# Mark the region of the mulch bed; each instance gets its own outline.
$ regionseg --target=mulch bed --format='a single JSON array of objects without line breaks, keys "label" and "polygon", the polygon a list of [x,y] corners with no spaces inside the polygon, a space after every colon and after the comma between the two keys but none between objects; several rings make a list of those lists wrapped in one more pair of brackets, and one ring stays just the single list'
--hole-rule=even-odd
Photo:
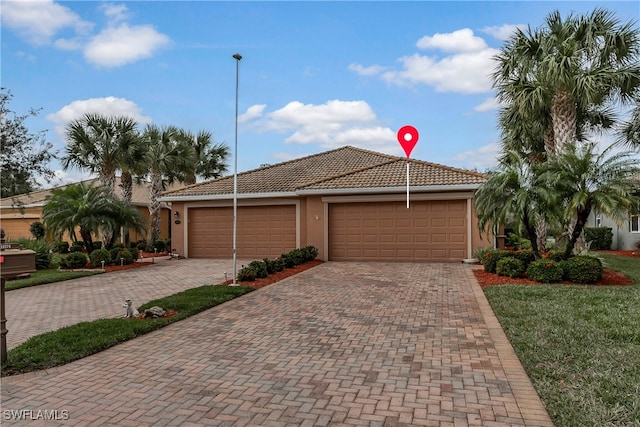
[{"label": "mulch bed", "polygon": [[[321,264],[324,262],[316,259],[297,266],[291,268],[287,268],[280,272],[270,274],[265,278],[261,278],[251,282],[239,282],[239,284],[245,286],[249,286],[255,289],[258,289],[282,280],[286,278]],[[228,280],[225,284],[231,284],[233,280]]]},{"label": "mulch bed", "polygon": [[601,252],[615,255],[622,256],[636,257],[640,258],[640,250],[602,250]]},{"label": "mulch bed", "polygon": [[[542,283],[530,280],[526,278],[512,278],[486,272],[482,269],[474,269],[473,272],[481,287],[493,285],[514,284],[541,285]],[[585,284],[585,286],[623,286],[632,285],[635,283],[623,274],[612,270],[604,269],[603,274],[603,278],[595,283]],[[576,285],[575,283],[563,281],[562,284]]]}]

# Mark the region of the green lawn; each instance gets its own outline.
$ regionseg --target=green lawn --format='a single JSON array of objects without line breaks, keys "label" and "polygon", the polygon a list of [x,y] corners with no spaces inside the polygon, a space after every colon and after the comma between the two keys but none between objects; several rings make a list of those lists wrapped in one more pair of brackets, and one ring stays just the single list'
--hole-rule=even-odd
[{"label": "green lawn", "polygon": [[623,287],[572,286],[566,285],[510,285],[485,287],[484,291],[523,365],[546,406],[556,426],[640,426],[640,262],[638,258],[623,257],[599,253],[609,268],[623,272],[635,281],[636,285]]},{"label": "green lawn", "polygon": [[6,364],[2,364],[2,376],[10,375],[49,368],[71,362],[106,349],[120,343],[155,330],[252,291],[251,287],[240,286],[236,287],[205,285],[146,303],[139,308],[140,312],[147,308],[157,305],[166,310],[178,311],[177,315],[166,318],[136,320],[121,318],[102,319],[76,324],[30,338],[25,342],[8,351]]},{"label": "green lawn", "polygon": [[31,274],[29,278],[14,280],[7,280],[5,283],[5,288],[7,291],[27,287],[63,281],[102,273],[101,271],[61,271],[52,268],[52,269],[39,270]]}]

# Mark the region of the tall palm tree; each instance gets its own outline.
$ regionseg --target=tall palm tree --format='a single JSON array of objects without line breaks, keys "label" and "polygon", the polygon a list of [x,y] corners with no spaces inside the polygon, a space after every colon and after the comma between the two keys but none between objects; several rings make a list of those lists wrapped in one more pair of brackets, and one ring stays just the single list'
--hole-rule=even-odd
[{"label": "tall palm tree", "polygon": [[[115,195],[116,171],[121,170],[123,174],[122,181],[124,200],[130,203],[132,191],[132,183],[130,169],[142,157],[142,148],[136,131],[137,123],[132,118],[124,116],[108,116],[92,113],[88,113],[69,123],[66,130],[67,145],[65,154],[62,160],[62,164],[65,169],[75,166],[97,174],[100,182],[108,191],[110,195]],[[109,229],[107,223],[102,229],[103,240],[108,248],[113,242],[114,231]]]},{"label": "tall palm tree", "polygon": [[194,149],[180,137],[180,131],[176,127],[170,126],[161,128],[155,125],[148,125],[142,135],[142,139],[147,148],[144,163],[148,174],[150,202],[149,206],[150,222],[147,240],[149,246],[160,237],[160,217],[161,207],[158,198],[160,194],[164,189],[165,179],[169,182],[180,178],[176,171],[186,171],[197,161]]},{"label": "tall palm tree", "polygon": [[52,190],[43,207],[43,220],[51,237],[61,239],[66,231],[75,243],[77,239],[75,231],[77,227],[88,252],[93,251],[93,236],[106,224],[112,229],[125,225],[138,230],[144,230],[144,218],[136,208],[127,205],[113,196],[105,185],[94,187],[81,182],[61,189]]},{"label": "tall palm tree", "polygon": [[530,242],[535,256],[539,256],[539,248],[536,230],[536,226],[541,219],[540,212],[546,212],[548,218],[558,216],[556,194],[548,187],[541,184],[539,171],[540,165],[530,162],[522,157],[516,151],[510,151],[500,162],[497,170],[489,174],[489,178],[475,191],[474,198],[480,230],[493,229],[513,223],[518,233],[526,235]]},{"label": "tall palm tree", "polygon": [[493,78],[499,99],[506,104],[514,104],[521,115],[529,120],[538,120],[551,128],[545,130],[545,135],[553,136],[553,144],[545,138],[546,152],[560,152],[566,146],[582,139],[585,132],[594,128],[608,128],[617,120],[611,108],[614,102],[629,103],[640,86],[640,35],[631,22],[622,25],[609,10],[595,9],[590,15],[577,17],[570,14],[564,21],[558,11],[552,12],[546,19],[544,28],[524,31],[518,30],[496,57],[498,66]]},{"label": "tall palm tree", "polygon": [[180,130],[180,138],[194,149],[196,158],[196,162],[188,166],[187,170],[184,171],[184,183],[188,185],[196,183],[196,174],[206,178],[217,178],[227,171],[226,161],[230,151],[228,146],[222,143],[212,145],[212,133],[202,130],[195,135],[190,131]]},{"label": "tall palm tree", "polygon": [[565,252],[567,256],[571,254],[592,210],[597,209],[619,223],[624,223],[633,207],[638,206],[639,200],[633,193],[633,178],[640,173],[640,165],[632,152],[611,153],[613,146],[597,154],[594,144],[585,144],[577,147],[571,147],[565,152],[552,156],[542,176],[549,186],[558,192],[565,205],[565,222],[570,224],[569,240]]}]

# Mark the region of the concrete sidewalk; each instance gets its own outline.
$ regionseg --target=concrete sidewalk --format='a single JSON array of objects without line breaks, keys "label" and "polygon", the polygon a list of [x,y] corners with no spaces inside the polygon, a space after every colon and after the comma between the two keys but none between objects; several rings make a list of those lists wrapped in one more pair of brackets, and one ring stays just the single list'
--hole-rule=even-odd
[{"label": "concrete sidewalk", "polygon": [[[104,426],[162,426],[166,425],[293,426],[361,425],[378,426],[422,425],[433,426],[552,426],[551,421],[492,312],[469,266],[457,264],[349,263],[329,262],[144,336],[70,364],[49,371],[2,378],[3,425],[29,424],[27,415],[47,410],[60,417],[47,425]],[[153,268],[158,271],[169,274],[169,266]]]}]

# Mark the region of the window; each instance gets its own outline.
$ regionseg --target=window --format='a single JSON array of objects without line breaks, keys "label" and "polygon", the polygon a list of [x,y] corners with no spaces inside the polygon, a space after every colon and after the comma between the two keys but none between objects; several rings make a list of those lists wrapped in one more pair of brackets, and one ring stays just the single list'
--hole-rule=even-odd
[{"label": "window", "polygon": [[640,233],[640,215],[631,215],[630,220],[630,231],[636,233]]}]

